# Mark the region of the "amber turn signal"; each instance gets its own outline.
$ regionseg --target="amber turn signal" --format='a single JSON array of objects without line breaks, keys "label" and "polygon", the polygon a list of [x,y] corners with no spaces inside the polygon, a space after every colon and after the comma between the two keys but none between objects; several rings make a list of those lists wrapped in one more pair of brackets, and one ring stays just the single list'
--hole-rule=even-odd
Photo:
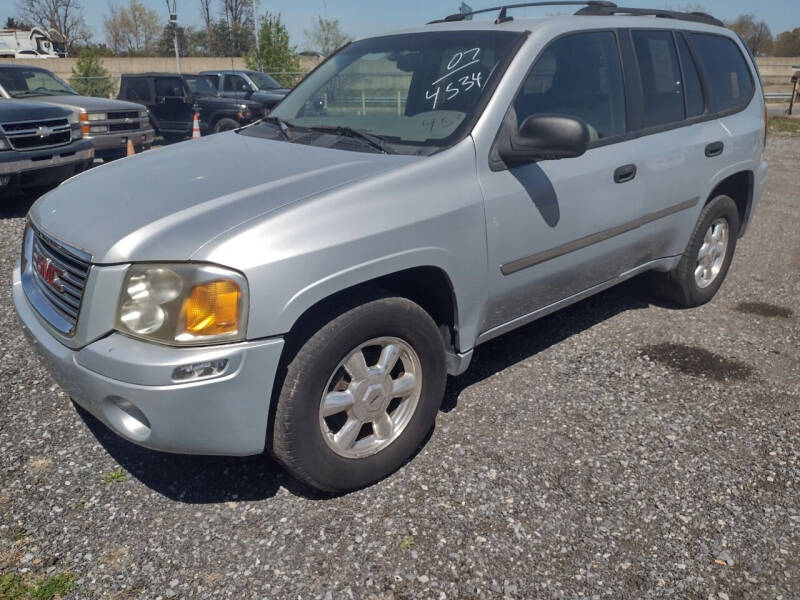
[{"label": "amber turn signal", "polygon": [[184,331],[194,336],[207,336],[236,333],[239,326],[241,291],[235,282],[228,280],[217,280],[196,285],[189,296],[184,302],[183,310],[184,320]]}]

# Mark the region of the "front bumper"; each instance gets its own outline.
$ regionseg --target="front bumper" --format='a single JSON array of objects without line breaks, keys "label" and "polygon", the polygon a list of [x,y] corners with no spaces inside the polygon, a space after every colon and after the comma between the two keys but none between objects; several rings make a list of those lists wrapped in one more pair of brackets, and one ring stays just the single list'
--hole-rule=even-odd
[{"label": "front bumper", "polygon": [[[58,341],[28,302],[21,283],[19,263],[13,272],[13,300],[27,337],[54,379],[72,399],[122,437],[132,442],[152,449],[178,453],[244,456],[264,452],[272,388],[284,342],[281,338],[201,348],[173,348],[136,340],[116,333],[110,334],[80,349],[71,349]],[[228,359],[227,367],[218,377],[187,383],[174,383],[171,375],[177,366],[218,359]]]},{"label": "front bumper", "polygon": [[87,134],[83,137],[93,142],[98,157],[105,155],[118,154],[126,149],[128,140],[132,142],[136,151],[138,152],[151,146],[155,137],[155,131],[151,128],[117,132],[106,134]]},{"label": "front bumper", "polygon": [[90,164],[94,157],[94,150],[90,141],[82,140],[68,145],[49,149],[23,152],[13,151],[0,152],[0,176],[12,176],[7,187],[24,187],[57,183],[83,170]]}]

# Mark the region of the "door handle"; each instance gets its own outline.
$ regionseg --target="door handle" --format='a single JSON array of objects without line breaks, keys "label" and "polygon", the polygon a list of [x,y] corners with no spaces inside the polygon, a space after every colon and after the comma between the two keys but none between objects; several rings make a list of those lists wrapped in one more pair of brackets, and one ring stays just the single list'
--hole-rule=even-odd
[{"label": "door handle", "polygon": [[719,156],[723,153],[724,149],[724,142],[713,142],[715,143],[708,144],[705,149],[705,155],[710,158]]},{"label": "door handle", "polygon": [[614,175],[614,181],[619,184],[631,181],[635,178],[637,172],[637,168],[635,164],[630,164],[619,167],[615,170]]}]

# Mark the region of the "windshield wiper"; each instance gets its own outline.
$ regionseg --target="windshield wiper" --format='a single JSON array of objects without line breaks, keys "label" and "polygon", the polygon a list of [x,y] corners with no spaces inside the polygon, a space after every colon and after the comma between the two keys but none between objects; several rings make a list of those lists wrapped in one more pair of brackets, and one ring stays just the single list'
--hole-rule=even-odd
[{"label": "windshield wiper", "polygon": [[396,154],[396,152],[387,146],[381,137],[347,126],[329,125],[319,125],[308,128],[311,130],[326,133],[332,133],[337,135],[359,139],[365,142],[369,145],[385,154]]},{"label": "windshield wiper", "polygon": [[293,140],[289,133],[290,125],[285,121],[279,117],[275,116],[267,116],[262,120],[270,122],[277,125],[282,134],[287,141]]},{"label": "windshield wiper", "polygon": [[57,95],[53,92],[38,90],[26,90],[18,92],[11,94],[15,97],[18,97],[30,95]]}]

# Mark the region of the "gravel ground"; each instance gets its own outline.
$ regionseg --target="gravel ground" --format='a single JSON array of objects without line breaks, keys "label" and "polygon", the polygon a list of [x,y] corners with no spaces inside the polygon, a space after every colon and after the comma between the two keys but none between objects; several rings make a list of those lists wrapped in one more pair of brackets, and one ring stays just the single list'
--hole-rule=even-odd
[{"label": "gravel ground", "polygon": [[6,205],[0,223],[0,317],[2,328],[0,391],[0,573],[75,573],[76,588],[69,598],[157,599],[162,598],[679,598],[683,599],[800,598],[800,305],[800,208],[800,138],[774,137],[769,142],[770,182],[749,233],[741,242],[728,282],[710,306],[682,311],[658,304],[637,279],[481,347],[465,376],[451,380],[437,426],[427,444],[405,468],[376,486],[340,497],[316,496],[299,487],[269,460],[180,457],[151,452],[122,441],[76,409],[48,376],[24,341],[12,309],[10,277],[28,204]]}]

